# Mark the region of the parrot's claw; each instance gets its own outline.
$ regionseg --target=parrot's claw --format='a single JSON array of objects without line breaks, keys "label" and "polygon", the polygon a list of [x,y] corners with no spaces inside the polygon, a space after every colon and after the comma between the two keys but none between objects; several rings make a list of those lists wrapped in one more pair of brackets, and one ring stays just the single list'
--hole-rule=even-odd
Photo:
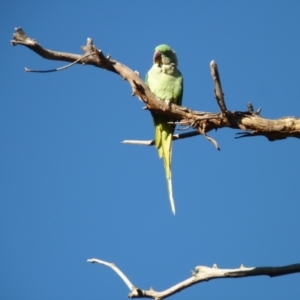
[{"label": "parrot's claw", "polygon": [[171,109],[171,101],[169,100],[165,100],[166,104],[167,104],[169,109]]}]

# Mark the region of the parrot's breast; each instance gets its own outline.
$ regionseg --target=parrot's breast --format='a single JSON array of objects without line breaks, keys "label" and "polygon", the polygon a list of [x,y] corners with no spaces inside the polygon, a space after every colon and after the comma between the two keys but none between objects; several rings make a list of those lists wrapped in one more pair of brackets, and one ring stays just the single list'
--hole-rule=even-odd
[{"label": "parrot's breast", "polygon": [[148,74],[148,85],[151,91],[159,98],[163,100],[169,100],[173,103],[177,103],[178,100],[182,93],[182,78],[181,74],[177,69],[173,67],[170,73],[171,69],[167,69],[167,73],[163,67],[156,66],[158,65],[153,65]]}]

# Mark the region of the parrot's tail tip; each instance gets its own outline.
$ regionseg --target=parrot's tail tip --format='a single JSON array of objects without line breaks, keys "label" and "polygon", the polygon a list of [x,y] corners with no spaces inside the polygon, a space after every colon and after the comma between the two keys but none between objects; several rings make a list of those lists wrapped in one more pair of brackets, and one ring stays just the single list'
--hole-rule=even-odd
[{"label": "parrot's tail tip", "polygon": [[171,201],[171,209],[174,216],[175,216],[176,212],[175,209],[175,205],[173,197],[172,198],[170,201]]},{"label": "parrot's tail tip", "polygon": [[168,179],[168,186],[169,196],[171,207],[172,212],[175,217],[175,202],[173,198],[172,185],[171,179]]}]

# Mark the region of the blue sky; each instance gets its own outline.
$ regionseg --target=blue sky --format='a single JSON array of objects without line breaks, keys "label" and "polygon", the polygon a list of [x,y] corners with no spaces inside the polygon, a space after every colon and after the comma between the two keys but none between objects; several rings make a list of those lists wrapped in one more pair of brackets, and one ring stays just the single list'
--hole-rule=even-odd
[{"label": "blue sky", "polygon": [[[255,109],[262,107],[262,116],[273,119],[288,116],[300,117],[299,57],[300,1],[102,1],[50,1],[2,1],[0,5],[2,51],[0,117],[0,212],[1,248],[0,299],[127,299],[128,289],[118,276],[106,266],[87,264],[86,259],[94,257],[116,263],[135,285],[143,289],[163,290],[189,277],[192,269],[199,265],[211,266],[215,263],[221,268],[238,268],[242,262],[246,266],[277,266],[299,263],[300,243],[299,198],[299,142],[295,138],[271,143],[262,137],[235,140],[235,130],[224,129],[210,133],[222,147],[220,153],[202,136],[173,143],[173,181],[177,215],[171,213],[162,163],[153,147],[132,146],[119,143],[125,139],[152,139],[153,125],[149,112],[142,110],[142,103],[132,97],[129,85],[118,76],[94,67],[77,65],[65,71],[46,74],[26,74],[23,68],[48,69],[63,66],[64,62],[47,61],[22,46],[12,47],[9,42],[16,26],[21,26],[27,34],[49,49],[81,54],[80,48],[90,36],[97,47],[144,76],[152,63],[153,50],[157,44],[167,43],[176,50],[185,82],[184,105],[197,110],[218,112],[209,67],[212,58],[218,63],[227,106],[231,110],[245,110],[247,102],[252,102]],[[258,277],[234,280],[217,280],[197,285],[176,295],[171,299],[299,299],[299,274],[276,278]]]}]

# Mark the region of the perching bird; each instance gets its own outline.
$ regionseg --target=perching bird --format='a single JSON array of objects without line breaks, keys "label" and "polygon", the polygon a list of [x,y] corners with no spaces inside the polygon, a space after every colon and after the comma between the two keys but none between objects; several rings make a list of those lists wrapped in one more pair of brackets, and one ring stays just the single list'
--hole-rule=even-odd
[{"label": "perching bird", "polygon": [[[179,105],[182,105],[183,87],[183,78],[181,73],[177,67],[178,62],[176,54],[168,45],[163,44],[156,47],[153,59],[153,66],[147,73],[145,81],[149,88],[156,96],[162,100]],[[164,115],[152,112],[155,128],[155,145],[158,150],[159,158],[163,157],[165,170],[168,186],[169,197],[173,214],[175,215],[175,206],[173,196],[171,176],[172,137],[174,132],[175,126],[174,124],[168,124],[168,122],[176,121],[174,119]]]}]

